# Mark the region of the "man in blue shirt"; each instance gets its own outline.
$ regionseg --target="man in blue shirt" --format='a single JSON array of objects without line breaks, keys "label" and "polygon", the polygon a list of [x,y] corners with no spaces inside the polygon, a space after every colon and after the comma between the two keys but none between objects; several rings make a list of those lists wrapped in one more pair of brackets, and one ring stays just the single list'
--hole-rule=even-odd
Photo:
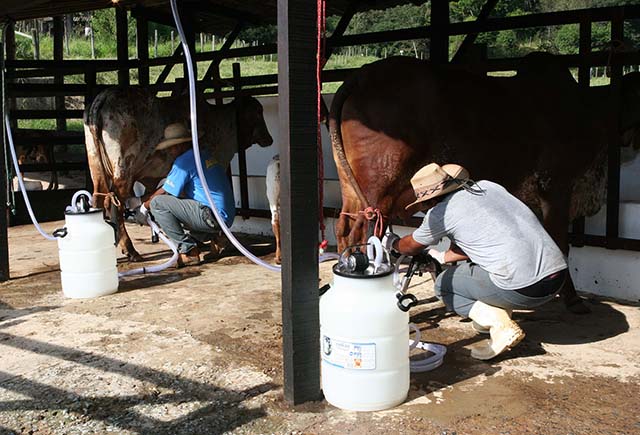
[{"label": "man in blue shirt", "polygon": [[[190,149],[176,158],[163,186],[159,189],[142,205],[141,213],[150,210],[155,220],[169,238],[177,244],[179,253],[178,266],[200,264],[200,252],[196,243],[209,239],[220,230],[219,226],[212,211],[209,207],[207,198],[197,173],[194,151]],[[208,152],[201,152],[202,166],[210,194],[221,217],[227,226],[231,226],[235,216],[235,204],[232,187],[223,167]]]}]

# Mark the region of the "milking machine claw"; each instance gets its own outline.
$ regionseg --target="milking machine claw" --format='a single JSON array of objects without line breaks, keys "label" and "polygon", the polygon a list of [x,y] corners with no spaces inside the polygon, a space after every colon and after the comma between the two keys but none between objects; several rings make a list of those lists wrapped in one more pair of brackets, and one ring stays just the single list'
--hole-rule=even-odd
[{"label": "milking machine claw", "polygon": [[428,272],[434,282],[439,274],[443,271],[442,266],[440,263],[425,251],[421,253],[413,256],[404,277],[401,282],[401,293],[404,294],[408,288],[411,280],[414,275],[423,276],[423,272]]}]

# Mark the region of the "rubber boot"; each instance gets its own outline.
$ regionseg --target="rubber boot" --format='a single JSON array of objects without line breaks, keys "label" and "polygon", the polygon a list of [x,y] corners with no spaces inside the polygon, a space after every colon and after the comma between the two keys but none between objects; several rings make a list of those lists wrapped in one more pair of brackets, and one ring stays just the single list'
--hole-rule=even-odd
[{"label": "rubber boot", "polygon": [[511,320],[510,316],[506,310],[488,305],[480,301],[476,301],[469,312],[469,317],[481,326],[490,329],[490,339],[483,343],[471,349],[471,356],[476,359],[485,360],[492,359],[506,350],[515,346],[524,338],[525,334],[515,322]]},{"label": "rubber boot", "polygon": [[[489,327],[485,327],[481,325],[475,321],[472,321],[472,328],[477,332],[481,334],[488,334],[490,333],[490,329]],[[510,319],[512,316],[512,310],[510,309],[505,309]]]}]

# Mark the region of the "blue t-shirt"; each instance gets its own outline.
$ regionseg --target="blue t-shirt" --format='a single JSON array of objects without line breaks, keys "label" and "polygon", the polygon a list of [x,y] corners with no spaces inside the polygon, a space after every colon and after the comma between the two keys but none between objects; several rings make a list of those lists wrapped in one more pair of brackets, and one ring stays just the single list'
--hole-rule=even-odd
[{"label": "blue t-shirt", "polygon": [[[196,169],[194,151],[190,149],[176,158],[163,186],[165,191],[177,197],[182,194],[186,198],[195,200],[206,206],[209,206],[204,190]],[[201,152],[202,165],[206,181],[212,198],[220,215],[224,220],[227,227],[232,225],[235,215],[235,202],[232,188],[224,168],[214,160],[208,152]]]}]

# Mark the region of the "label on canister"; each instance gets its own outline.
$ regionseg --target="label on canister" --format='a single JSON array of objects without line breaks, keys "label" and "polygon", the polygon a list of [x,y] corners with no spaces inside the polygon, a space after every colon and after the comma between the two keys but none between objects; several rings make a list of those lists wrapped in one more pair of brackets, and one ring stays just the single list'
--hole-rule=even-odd
[{"label": "label on canister", "polygon": [[357,343],[338,340],[323,335],[322,340],[322,359],[329,364],[342,368],[360,370],[374,370],[376,367],[376,347],[375,343]]}]

